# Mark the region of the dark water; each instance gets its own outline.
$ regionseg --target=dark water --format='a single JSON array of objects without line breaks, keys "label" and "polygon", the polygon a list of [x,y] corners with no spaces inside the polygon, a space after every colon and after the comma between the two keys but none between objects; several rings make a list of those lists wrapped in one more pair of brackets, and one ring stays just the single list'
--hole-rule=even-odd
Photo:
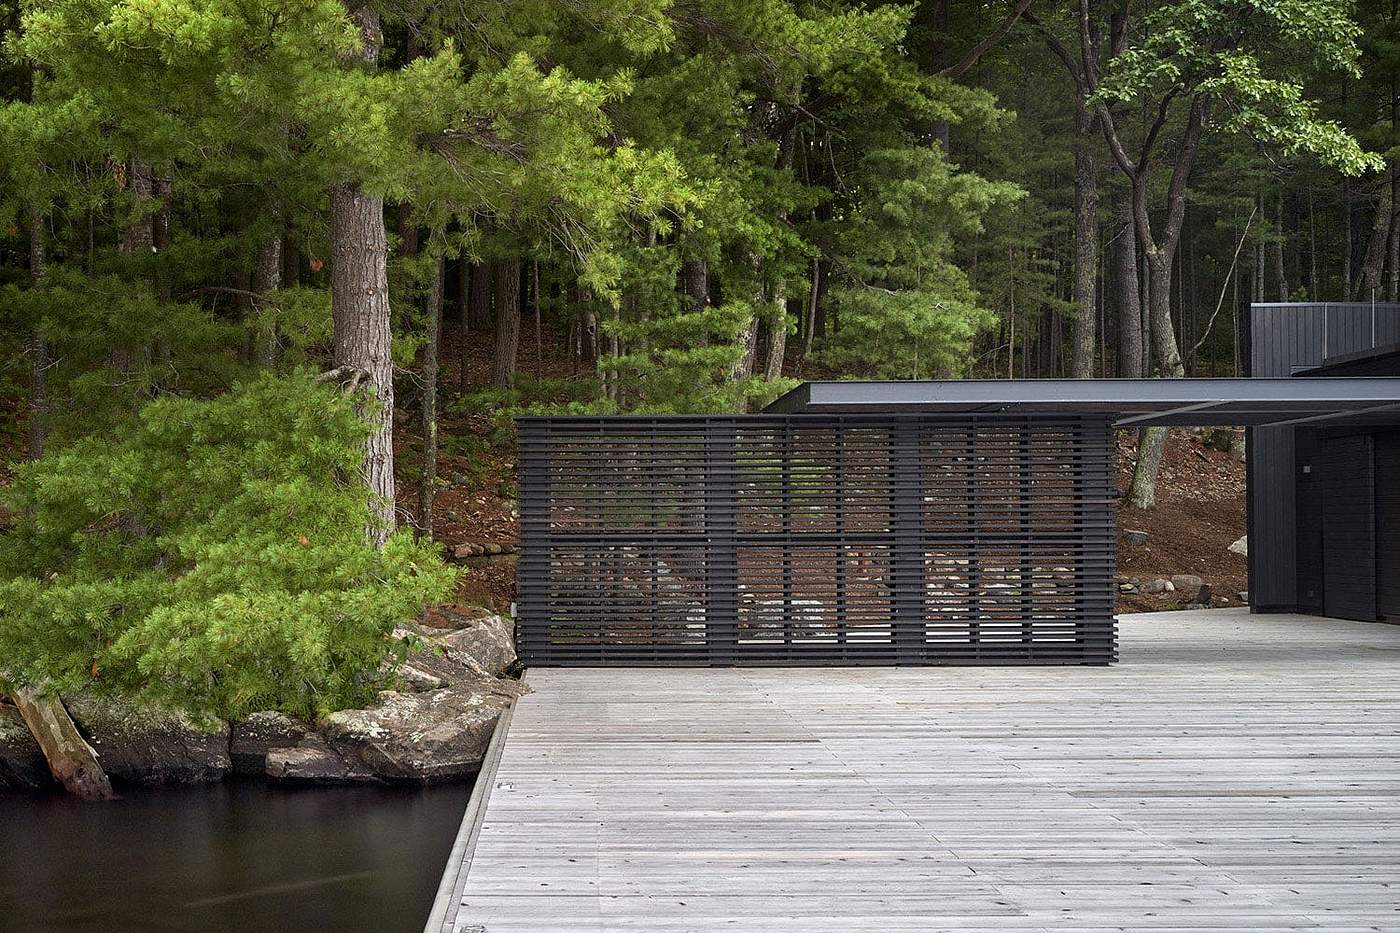
[{"label": "dark water", "polygon": [[9,933],[88,931],[200,931],[204,933],[280,931],[349,931],[417,933],[422,930],[470,792],[467,786],[426,789],[349,788],[285,790],[250,781],[179,790],[129,792],[112,804],[82,804],[62,796],[36,796],[0,791],[0,932]]}]

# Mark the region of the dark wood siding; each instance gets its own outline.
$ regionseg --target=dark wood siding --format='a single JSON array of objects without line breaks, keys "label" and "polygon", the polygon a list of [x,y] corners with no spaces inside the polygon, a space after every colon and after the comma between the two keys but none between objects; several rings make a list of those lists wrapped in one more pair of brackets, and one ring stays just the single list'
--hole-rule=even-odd
[{"label": "dark wood siding", "polygon": [[[1325,359],[1400,342],[1400,303],[1263,303],[1251,305],[1247,329],[1249,337],[1248,374],[1257,377],[1285,377],[1323,364]],[[1295,474],[1297,462],[1293,427],[1250,429],[1249,474],[1250,593],[1252,606],[1261,610],[1290,610],[1300,607]]]},{"label": "dark wood siding", "polygon": [[1323,613],[1332,617],[1372,621],[1376,618],[1376,578],[1375,491],[1371,434],[1352,434],[1322,438],[1316,459],[1317,483],[1322,492],[1323,590]]},{"label": "dark wood siding", "polygon": [[1299,429],[1295,436],[1296,466],[1296,524],[1297,608],[1300,612],[1323,612],[1323,504],[1325,496],[1317,467],[1318,433],[1315,429]]},{"label": "dark wood siding", "polygon": [[1376,434],[1374,451],[1376,489],[1377,609],[1378,615],[1388,621],[1400,622],[1400,430]]}]

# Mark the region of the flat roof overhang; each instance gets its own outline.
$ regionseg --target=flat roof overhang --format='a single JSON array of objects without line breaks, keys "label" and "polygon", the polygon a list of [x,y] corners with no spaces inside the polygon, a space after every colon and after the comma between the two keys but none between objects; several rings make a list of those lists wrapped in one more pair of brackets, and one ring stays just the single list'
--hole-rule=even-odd
[{"label": "flat roof overhang", "polygon": [[1218,378],[868,381],[821,381],[804,383],[771,403],[765,411],[777,413],[870,414],[1108,414],[1120,427],[1233,425],[1244,426],[1311,424],[1400,424],[1400,377],[1318,377],[1302,378]]}]

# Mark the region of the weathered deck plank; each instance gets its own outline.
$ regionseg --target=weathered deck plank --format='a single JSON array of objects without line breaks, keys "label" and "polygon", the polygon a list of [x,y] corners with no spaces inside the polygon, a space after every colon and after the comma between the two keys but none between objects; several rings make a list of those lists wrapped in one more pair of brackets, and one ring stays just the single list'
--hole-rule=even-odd
[{"label": "weathered deck plank", "polygon": [[1122,663],[1112,668],[535,670],[513,719],[459,903],[442,928],[456,933],[517,931],[708,930],[1400,930],[1400,627],[1218,611],[1122,618]]}]

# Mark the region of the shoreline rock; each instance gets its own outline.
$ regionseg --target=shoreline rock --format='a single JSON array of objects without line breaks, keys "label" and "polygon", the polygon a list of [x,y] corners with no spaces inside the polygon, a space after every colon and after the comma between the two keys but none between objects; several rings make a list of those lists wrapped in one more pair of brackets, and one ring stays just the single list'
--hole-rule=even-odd
[{"label": "shoreline rock", "polygon": [[230,755],[230,728],[227,722],[200,723],[181,713],[116,697],[76,694],[65,698],[65,705],[78,728],[96,752],[103,769],[112,780],[145,786],[178,785],[220,781],[233,770]]},{"label": "shoreline rock", "polygon": [[[277,712],[258,712],[240,721],[202,723],[182,713],[105,694],[76,694],[65,698],[65,706],[109,777],[127,785],[164,786],[219,781],[232,774],[295,784],[394,783],[429,784],[468,779],[478,771],[500,715],[529,687],[506,675],[518,668],[512,619],[493,614],[468,617],[454,613],[447,617],[452,628],[407,625],[394,633],[401,639],[412,639],[413,650],[395,668],[400,688],[383,692],[366,708],[337,711],[313,726]],[[42,788],[52,785],[41,750],[16,712],[0,709],[0,787]]]},{"label": "shoreline rock", "polygon": [[0,788],[38,791],[55,785],[48,768],[44,754],[17,709],[0,709]]}]

